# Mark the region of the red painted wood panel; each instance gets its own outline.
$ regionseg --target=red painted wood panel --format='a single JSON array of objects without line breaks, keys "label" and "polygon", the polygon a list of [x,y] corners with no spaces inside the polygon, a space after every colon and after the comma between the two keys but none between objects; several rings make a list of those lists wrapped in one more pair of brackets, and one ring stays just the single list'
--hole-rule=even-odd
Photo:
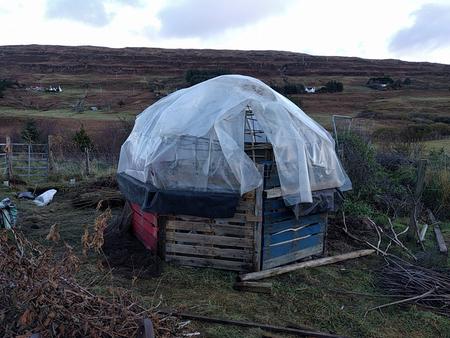
[{"label": "red painted wood panel", "polygon": [[157,214],[153,213],[145,212],[141,210],[138,204],[131,203],[132,215],[132,228],[135,235],[144,245],[148,249],[155,253],[157,252],[158,226],[157,218]]}]

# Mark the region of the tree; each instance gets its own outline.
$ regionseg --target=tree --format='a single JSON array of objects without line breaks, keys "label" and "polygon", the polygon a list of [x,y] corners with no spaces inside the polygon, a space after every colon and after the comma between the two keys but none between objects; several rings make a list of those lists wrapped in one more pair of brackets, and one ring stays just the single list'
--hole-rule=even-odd
[{"label": "tree", "polygon": [[334,81],[331,81],[327,82],[325,86],[328,93],[338,92],[342,92],[343,90],[343,83],[339,82],[332,80]]},{"label": "tree", "polygon": [[93,144],[91,139],[85,130],[83,125],[81,125],[80,130],[76,132],[74,136],[73,137],[73,141],[79,148],[83,153],[86,149],[92,149],[93,145]]},{"label": "tree", "polygon": [[39,139],[40,134],[36,125],[36,121],[32,119],[28,119],[25,123],[25,124],[21,132],[21,136],[23,140],[27,143],[31,144],[32,143],[36,143]]}]

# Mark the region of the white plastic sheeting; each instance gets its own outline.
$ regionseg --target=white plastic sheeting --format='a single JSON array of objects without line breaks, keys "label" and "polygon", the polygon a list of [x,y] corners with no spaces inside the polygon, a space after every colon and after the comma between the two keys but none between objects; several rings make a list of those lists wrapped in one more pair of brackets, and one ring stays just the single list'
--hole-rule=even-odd
[{"label": "white plastic sheeting", "polygon": [[329,133],[289,100],[255,78],[238,75],[223,75],[188,88],[177,91],[153,104],[138,116],[133,130],[121,149],[118,171],[123,172],[143,182],[148,182],[161,189],[179,190],[239,192],[243,194],[256,188],[262,184],[262,177],[258,172],[254,163],[244,151],[245,108],[249,106],[268,140],[273,146],[283,196],[288,205],[312,201],[311,191],[340,187],[344,184],[347,177],[336,156],[334,141]]}]

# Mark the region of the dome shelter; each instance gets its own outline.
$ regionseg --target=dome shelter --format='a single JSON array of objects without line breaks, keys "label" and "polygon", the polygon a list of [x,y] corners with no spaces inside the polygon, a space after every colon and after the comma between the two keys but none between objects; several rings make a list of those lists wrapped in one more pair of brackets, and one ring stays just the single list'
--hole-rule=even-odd
[{"label": "dome shelter", "polygon": [[245,272],[271,268],[323,253],[326,236],[328,211],[334,210],[334,191],[351,185],[336,155],[334,141],[329,133],[304,113],[299,107],[257,79],[237,74],[217,77],[189,88],[179,90],[153,104],[137,117],[134,128],[122,147],[117,177],[120,189],[130,203],[132,211],[132,225],[134,233],[148,248],[159,253],[167,261],[186,265],[217,268]]},{"label": "dome shelter", "polygon": [[[131,184],[142,186],[153,201],[153,207],[148,199],[141,204],[149,210],[159,212],[155,198],[156,193],[167,202],[163,212],[178,212],[177,208],[166,210],[171,201],[176,204],[176,198],[185,198],[193,202],[197,201],[204,208],[205,204],[213,208],[218,203],[233,206],[240,195],[255,189],[263,184],[263,178],[256,167],[254,152],[246,153],[247,145],[269,144],[273,151],[281,193],[286,205],[313,203],[313,192],[342,187],[348,179],[336,155],[334,141],[327,131],[303,112],[298,106],[257,79],[239,75],[223,75],[188,88],[179,90],[153,104],[138,116],[133,130],[121,149],[118,171],[124,187]],[[231,215],[233,211],[224,206],[228,211],[224,214],[219,210],[213,214],[222,217]],[[205,217],[194,208],[179,211]]]}]

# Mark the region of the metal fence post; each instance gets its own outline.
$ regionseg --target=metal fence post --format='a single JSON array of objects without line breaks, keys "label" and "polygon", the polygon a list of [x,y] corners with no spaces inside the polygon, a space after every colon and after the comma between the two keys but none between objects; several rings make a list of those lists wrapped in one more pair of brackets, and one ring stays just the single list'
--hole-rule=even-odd
[{"label": "metal fence post", "polygon": [[28,146],[28,172],[27,170],[28,175],[28,179],[32,178],[31,177],[31,143],[29,143]]}]

